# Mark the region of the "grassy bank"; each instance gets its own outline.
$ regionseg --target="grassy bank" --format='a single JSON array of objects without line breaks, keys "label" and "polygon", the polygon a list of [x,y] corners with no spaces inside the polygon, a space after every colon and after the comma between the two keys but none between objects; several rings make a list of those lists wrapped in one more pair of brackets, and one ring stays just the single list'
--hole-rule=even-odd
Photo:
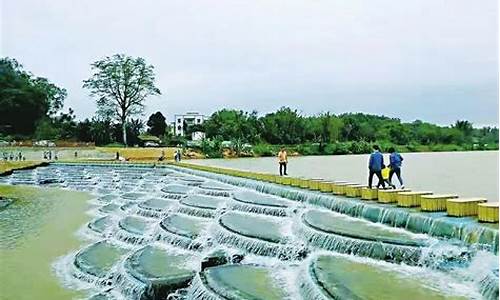
[{"label": "grassy bank", "polygon": [[7,175],[11,173],[15,170],[28,169],[34,168],[39,166],[47,164],[46,162],[36,161],[0,161],[0,176],[3,175]]}]

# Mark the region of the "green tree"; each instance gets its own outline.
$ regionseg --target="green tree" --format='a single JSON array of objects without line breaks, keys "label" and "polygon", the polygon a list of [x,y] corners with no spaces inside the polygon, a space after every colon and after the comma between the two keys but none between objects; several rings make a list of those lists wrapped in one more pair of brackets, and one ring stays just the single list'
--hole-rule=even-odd
[{"label": "green tree", "polygon": [[93,73],[91,77],[84,81],[83,87],[89,89],[90,95],[96,99],[98,110],[98,115],[103,116],[111,116],[120,122],[122,131],[122,137],[124,145],[127,146],[127,123],[128,119],[143,112],[144,102],[148,96],[161,94],[160,90],[155,86],[155,80],[154,67],[147,64],[145,60],[141,57],[135,58],[121,54],[116,54],[94,62],[91,66]]},{"label": "green tree", "polygon": [[164,135],[167,127],[167,125],[165,121],[166,120],[162,113],[158,111],[158,112],[152,114],[149,118],[147,122],[147,126],[149,127],[148,132],[153,135],[159,137]]},{"label": "green tree", "polygon": [[223,109],[212,114],[210,118],[203,123],[203,128],[208,138],[216,138],[229,141],[236,139],[246,142],[254,143],[258,138],[258,129],[257,113],[255,112],[249,113],[238,110]]},{"label": "green tree", "polygon": [[[7,58],[0,58],[0,132],[15,134],[29,135],[33,134],[38,123],[44,119],[52,116],[62,108],[64,100],[67,94],[66,90],[55,85],[44,78],[36,77],[23,69],[22,65],[18,63],[15,59]],[[51,122],[45,121],[43,126],[46,126]]]},{"label": "green tree", "polygon": [[282,107],[276,112],[268,114],[261,118],[262,126],[262,137],[271,144],[297,144],[303,142],[305,137],[305,128],[306,128],[304,119],[298,112],[287,107]]}]

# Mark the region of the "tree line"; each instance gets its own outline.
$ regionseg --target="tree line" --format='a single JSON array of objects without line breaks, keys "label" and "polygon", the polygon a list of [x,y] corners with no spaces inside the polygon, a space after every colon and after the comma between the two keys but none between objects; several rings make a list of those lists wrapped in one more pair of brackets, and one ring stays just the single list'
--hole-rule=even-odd
[{"label": "tree line", "polygon": [[441,126],[418,120],[408,123],[403,122],[397,118],[360,113],[347,113],[336,115],[327,112],[312,116],[301,115],[298,111],[287,107],[283,107],[276,111],[259,117],[256,111],[251,112],[224,109],[216,112],[202,125],[208,139],[216,140],[230,140],[235,144],[248,143],[256,145],[302,145],[301,152],[310,152],[316,154],[364,153],[369,152],[372,144],[377,143],[384,146],[399,145],[407,151],[419,151],[419,147],[423,150],[440,150],[438,146],[447,150],[498,149],[498,128],[492,127],[474,128],[471,122],[464,120],[459,120],[449,126]]},{"label": "tree line", "polygon": [[286,107],[261,116],[256,111],[248,112],[240,110],[224,109],[215,112],[201,125],[185,126],[186,138],[173,136],[162,112],[154,112],[145,123],[141,118],[146,97],[162,94],[155,84],[154,68],[141,58],[134,58],[120,53],[97,61],[91,65],[91,76],[83,82],[83,87],[89,91],[89,96],[96,102],[98,110],[93,118],[77,121],[72,109],[62,113],[62,109],[67,93],[65,89],[57,86],[45,78],[38,77],[27,71],[15,59],[0,58],[0,139],[43,139],[93,142],[97,145],[117,144],[138,145],[140,134],[147,134],[160,137],[165,145],[175,145],[186,142],[192,132],[199,131],[205,132],[207,139],[202,144],[203,151],[219,156],[222,141],[229,141],[239,153],[243,144],[252,144],[255,151],[264,155],[273,153],[276,148],[271,145],[293,145],[298,152],[306,154],[368,153],[371,144],[399,145],[407,151],[431,150],[453,150],[498,149],[498,127],[475,128],[468,120],[459,120],[448,126],[441,126],[422,121],[404,122],[396,118],[359,113],[349,113],[339,114],[323,113],[311,116],[301,114],[298,110]]}]

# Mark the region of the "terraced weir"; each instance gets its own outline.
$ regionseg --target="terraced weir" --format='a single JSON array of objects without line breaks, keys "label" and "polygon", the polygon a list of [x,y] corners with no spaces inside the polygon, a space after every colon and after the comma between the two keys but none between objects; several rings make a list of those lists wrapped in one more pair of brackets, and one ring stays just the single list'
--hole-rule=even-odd
[{"label": "terraced weir", "polygon": [[[13,193],[5,193],[0,200],[0,249],[22,252],[23,233],[37,230],[41,220],[46,224],[51,237],[57,235],[68,211],[42,218],[52,208],[38,205],[53,191],[65,193],[62,201],[72,202],[80,190],[87,194],[88,212],[82,211],[80,229],[75,229],[80,241],[53,258],[52,267],[61,286],[75,294],[67,293],[58,297],[38,291],[38,299],[65,299],[74,297],[98,300],[127,299],[381,299],[498,299],[498,228],[480,223],[469,217],[452,218],[441,212],[424,214],[415,209],[407,209],[267,182],[261,180],[203,171],[175,165],[93,164],[57,163],[31,170],[21,170],[0,178],[3,188],[27,190],[23,199],[30,199],[35,205],[31,206]],[[0,278],[0,282],[8,282],[17,274],[10,269],[9,278]],[[19,231],[15,226],[21,220],[27,220]],[[58,248],[58,243],[51,243],[52,248]],[[9,260],[16,256],[4,256]],[[12,238],[14,232],[20,236]]]}]

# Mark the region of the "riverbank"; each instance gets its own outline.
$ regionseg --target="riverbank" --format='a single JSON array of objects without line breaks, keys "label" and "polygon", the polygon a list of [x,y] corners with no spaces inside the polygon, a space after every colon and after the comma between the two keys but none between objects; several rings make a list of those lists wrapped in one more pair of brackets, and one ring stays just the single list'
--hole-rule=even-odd
[{"label": "riverbank", "polygon": [[0,176],[10,175],[13,171],[17,170],[30,169],[36,168],[36,167],[48,165],[48,162],[38,161],[0,161]]},{"label": "riverbank", "polygon": [[280,145],[260,144],[253,146],[251,153],[244,153],[243,156],[260,157],[275,156],[283,146],[292,156],[327,155],[367,154],[372,152],[372,145],[377,144],[381,147],[382,151],[387,151],[390,147],[394,147],[401,153],[439,152],[451,152],[474,151],[490,151],[499,149],[499,144],[483,145],[478,145],[474,144],[468,145],[446,144],[438,144],[424,145],[418,144],[400,145],[396,145],[385,143],[370,143],[362,141],[360,142],[342,142],[326,144],[313,143],[293,145]]},{"label": "riverbank", "polygon": [[[369,143],[363,141],[359,142],[341,142],[325,144],[313,143],[290,145],[257,144],[247,149],[237,149],[240,147],[227,146],[227,147],[203,145],[199,147],[183,147],[183,159],[189,159],[262,157],[275,157],[281,148],[286,148],[289,156],[347,155],[365,154],[372,153],[372,144],[379,144],[383,152],[394,146],[401,153],[445,152],[482,151],[498,151],[500,145],[496,144],[483,145],[473,144],[460,145],[454,144],[441,144],[423,145],[419,144],[397,145],[385,143]],[[174,147],[135,147],[103,146],[101,147],[51,147],[47,148],[27,147],[1,147],[0,152],[15,153],[21,151],[27,160],[42,160],[46,151],[51,151],[53,157],[56,153],[59,160],[115,160],[117,153],[126,160],[135,161],[157,161],[162,156],[167,160],[173,160],[175,152],[178,148]]]}]

